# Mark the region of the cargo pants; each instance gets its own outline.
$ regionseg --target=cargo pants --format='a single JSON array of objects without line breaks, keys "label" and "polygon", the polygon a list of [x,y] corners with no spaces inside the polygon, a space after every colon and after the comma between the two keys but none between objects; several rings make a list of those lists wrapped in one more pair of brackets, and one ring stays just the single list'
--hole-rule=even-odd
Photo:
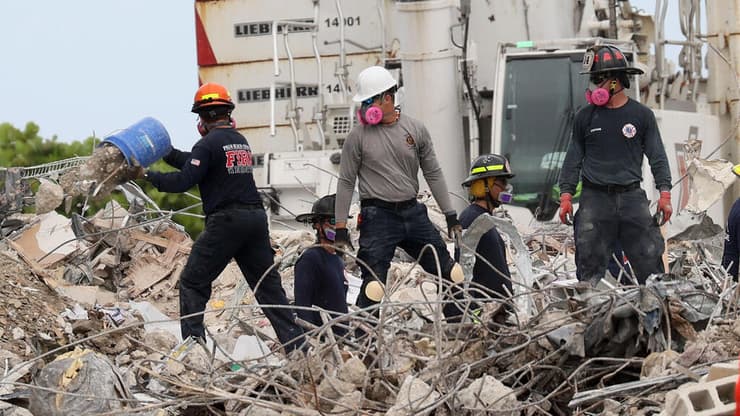
[{"label": "cargo pants", "polygon": [[[203,312],[211,295],[212,283],[226,267],[233,257],[236,261],[253,292],[259,281],[255,296],[260,305],[289,305],[281,281],[281,277],[273,266],[274,252],[270,244],[266,213],[263,208],[233,208],[220,210],[209,215],[206,220],[205,229],[194,244],[184,269],[180,277],[180,315],[185,316],[194,313]],[[303,344],[303,330],[296,324],[292,309],[286,308],[273,308],[263,306],[262,310],[272,325],[280,341],[289,353]],[[204,337],[205,332],[202,314],[180,320],[183,340],[189,336]],[[267,269],[271,270],[262,278]]]},{"label": "cargo pants", "polygon": [[665,244],[659,228],[655,223],[649,211],[648,201],[644,190],[639,188],[625,192],[618,193],[584,187],[580,200],[580,204],[575,216],[576,253],[575,257],[579,280],[590,282],[595,286],[604,275],[616,242],[620,243],[631,265],[638,282],[643,285],[651,274],[664,272],[662,260]]}]

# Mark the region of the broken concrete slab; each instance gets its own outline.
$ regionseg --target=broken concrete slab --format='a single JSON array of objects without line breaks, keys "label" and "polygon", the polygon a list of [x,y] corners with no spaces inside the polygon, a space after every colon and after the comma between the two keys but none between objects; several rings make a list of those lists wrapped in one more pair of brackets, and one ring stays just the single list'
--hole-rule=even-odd
[{"label": "broken concrete slab", "polygon": [[129,304],[132,310],[138,311],[141,315],[146,323],[144,325],[145,330],[147,331],[163,330],[175,336],[179,343],[182,342],[179,320],[174,320],[163,314],[152,304],[150,302],[144,301],[140,302],[130,301]]},{"label": "broken concrete slab", "polygon": [[516,409],[521,405],[516,398],[513,390],[502,383],[494,377],[487,375],[475,380],[467,387],[461,390],[456,396],[466,411],[475,411],[485,412],[486,409],[497,408],[497,414],[504,416],[513,416],[521,414],[519,410],[512,410],[508,412],[503,409]]},{"label": "broken concrete slab", "polygon": [[691,161],[688,167],[688,172],[690,180],[690,191],[689,198],[686,210],[692,213],[700,213],[705,211],[721,199],[727,189],[735,182],[736,178],[732,170],[733,163],[725,160],[705,160],[696,158]]},{"label": "broken concrete slab", "polygon": [[43,268],[47,268],[64,259],[83,247],[81,243],[77,241],[72,229],[69,219],[53,211],[38,217],[38,222],[28,228],[12,241],[12,247],[20,253],[24,259],[28,259]]},{"label": "broken concrete slab", "polygon": [[387,411],[386,416],[397,416],[428,415],[433,411],[433,403],[440,397],[439,393],[426,383],[420,379],[409,375],[404,380],[396,397],[396,403]]},{"label": "broken concrete slab", "polygon": [[71,286],[63,285],[59,285],[54,288],[58,293],[74,301],[87,306],[92,307],[99,304],[101,305],[112,304],[116,302],[115,294],[98,286],[85,286],[77,285]]}]

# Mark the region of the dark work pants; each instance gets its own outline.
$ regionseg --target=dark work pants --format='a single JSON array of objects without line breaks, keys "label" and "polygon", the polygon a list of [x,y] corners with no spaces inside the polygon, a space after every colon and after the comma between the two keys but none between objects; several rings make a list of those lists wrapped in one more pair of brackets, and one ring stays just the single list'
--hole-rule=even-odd
[{"label": "dark work pants", "polygon": [[[379,280],[385,284],[387,272],[397,247],[399,247],[416,260],[425,245],[432,244],[439,258],[440,270],[438,270],[434,255],[430,249],[426,249],[419,263],[426,272],[436,275],[440,274],[449,281],[450,272],[454,263],[439,232],[428,218],[427,207],[423,204],[418,203],[413,206],[405,209],[395,210],[370,206],[361,208],[361,219],[358,258],[364,262],[375,274]],[[372,274],[365,266],[361,267],[363,282],[356,304],[360,307],[367,307],[376,304],[365,295],[365,288],[370,281],[375,280]]]},{"label": "dark work pants", "polygon": [[[259,208],[249,209],[238,208],[221,210],[209,215],[206,220],[205,229],[193,246],[186,265],[180,277],[180,312],[181,316],[204,311],[212,289],[211,284],[227,266],[230,260],[234,258],[253,291],[267,269],[273,265],[274,253],[270,245],[266,214],[264,210]],[[298,348],[302,342],[303,331],[295,322],[292,310],[285,308],[261,307],[271,323],[281,343],[285,344],[288,352]],[[276,268],[272,268],[259,285],[255,294],[257,301],[262,305],[289,305]],[[180,320],[183,340],[189,336],[204,337],[205,333],[202,314]]]},{"label": "dark work pants", "polygon": [[576,250],[575,257],[579,280],[590,282],[595,285],[604,275],[610,257],[617,241],[620,243],[640,284],[644,284],[649,275],[663,272],[662,255],[664,251],[664,240],[649,211],[648,202],[644,190],[638,189],[621,193],[609,193],[584,186],[575,220]]}]

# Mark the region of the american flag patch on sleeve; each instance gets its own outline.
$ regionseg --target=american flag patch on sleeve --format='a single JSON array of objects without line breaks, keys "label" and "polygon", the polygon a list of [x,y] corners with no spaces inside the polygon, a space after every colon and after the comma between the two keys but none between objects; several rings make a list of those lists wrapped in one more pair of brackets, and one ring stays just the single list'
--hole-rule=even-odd
[{"label": "american flag patch on sleeve", "polygon": [[200,160],[196,159],[191,159],[190,164],[191,162],[191,165],[195,166],[199,166],[200,164]]}]

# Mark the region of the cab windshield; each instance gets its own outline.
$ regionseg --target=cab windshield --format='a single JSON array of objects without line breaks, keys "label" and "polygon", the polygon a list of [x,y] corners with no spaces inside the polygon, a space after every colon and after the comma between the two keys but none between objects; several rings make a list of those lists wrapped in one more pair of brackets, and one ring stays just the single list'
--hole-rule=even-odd
[{"label": "cab windshield", "polygon": [[506,63],[502,118],[501,153],[508,158],[516,175],[511,181],[515,195],[511,204],[528,208],[539,221],[551,220],[558,207],[558,195],[557,182],[570,138],[574,114],[586,104],[584,93],[588,85],[588,77],[580,74],[582,53],[575,54],[519,57],[509,56]]}]

